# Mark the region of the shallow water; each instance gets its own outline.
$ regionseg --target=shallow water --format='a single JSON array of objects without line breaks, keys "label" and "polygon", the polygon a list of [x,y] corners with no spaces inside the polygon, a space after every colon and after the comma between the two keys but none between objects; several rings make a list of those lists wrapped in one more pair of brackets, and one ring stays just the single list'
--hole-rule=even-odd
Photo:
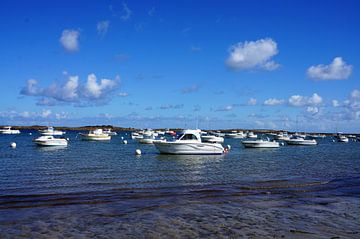
[{"label": "shallow water", "polygon": [[[352,142],[345,144],[333,142],[329,139],[320,140],[318,146],[285,146],[278,149],[244,149],[238,139],[226,139],[225,143],[233,147],[228,154],[221,156],[181,156],[159,155],[153,145],[140,145],[130,139],[127,145],[121,144],[121,136],[128,138],[128,134],[122,133],[108,142],[91,142],[78,140],[75,133],[67,133],[71,143],[65,148],[43,148],[35,146],[31,139],[36,137],[36,132],[31,137],[27,132],[20,135],[0,135],[0,238],[168,238],[210,237],[217,238],[236,238],[242,236],[252,238],[264,237],[307,238],[360,238],[360,142]],[[143,151],[141,156],[133,155],[137,147]],[[16,149],[9,148],[9,144],[14,141],[18,144]]]}]

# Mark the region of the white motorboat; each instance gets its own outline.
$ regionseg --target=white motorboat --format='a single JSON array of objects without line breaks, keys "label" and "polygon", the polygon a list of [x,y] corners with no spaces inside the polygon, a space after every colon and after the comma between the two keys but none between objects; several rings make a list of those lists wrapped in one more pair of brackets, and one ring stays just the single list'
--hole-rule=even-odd
[{"label": "white motorboat", "polygon": [[182,155],[187,154],[191,155],[220,154],[224,154],[224,149],[222,145],[218,143],[204,143],[201,141],[200,130],[184,130],[175,141],[156,140],[152,142],[161,153],[166,154],[177,154]]},{"label": "white motorboat", "polygon": [[139,143],[144,144],[152,144],[158,134],[156,133],[152,130],[148,129],[149,130],[144,131],[142,135],[142,137],[137,137],[136,139]]},{"label": "white motorboat", "polygon": [[222,143],[224,142],[224,138],[219,136],[213,135],[202,135],[201,138],[202,142],[215,143]]},{"label": "white motorboat", "polygon": [[226,132],[225,137],[230,138],[232,138],[241,139],[245,137],[245,135],[241,130],[240,132],[234,131],[229,132],[231,133],[227,133]]},{"label": "white motorboat", "polygon": [[288,134],[286,133],[288,132],[281,132],[277,134],[274,136],[274,139],[284,141],[290,140],[290,138]]},{"label": "white motorboat", "polygon": [[80,135],[82,138],[82,140],[94,141],[98,141],[111,140],[111,136],[107,134],[104,133],[102,129],[95,129],[97,130],[90,131],[87,133],[80,133]]},{"label": "white motorboat", "polygon": [[251,139],[257,138],[257,135],[250,131],[247,133],[247,138],[253,138]]},{"label": "white motorboat", "polygon": [[314,139],[305,139],[301,137],[296,137],[298,138],[291,138],[288,140],[286,140],[286,142],[288,145],[292,145],[307,146],[317,145],[317,141]]},{"label": "white motorboat", "polygon": [[347,143],[349,142],[349,138],[343,135],[337,135],[336,137],[338,142]]},{"label": "white motorboat", "polygon": [[2,129],[0,129],[0,134],[20,134],[20,131],[19,130],[15,130],[11,129],[11,126],[7,126]]},{"label": "white motorboat", "polygon": [[107,134],[111,136],[116,136],[117,134],[117,133],[113,131],[109,128],[108,129],[104,129],[103,132],[105,134]]},{"label": "white motorboat", "polygon": [[279,146],[279,142],[266,140],[260,139],[256,140],[245,140],[241,142],[244,146],[244,147],[249,148],[278,148]]},{"label": "white motorboat", "polygon": [[63,131],[56,130],[52,127],[48,127],[47,129],[43,130],[39,130],[39,132],[41,135],[52,136],[50,135],[57,136],[55,135],[59,136],[65,134],[65,132]]},{"label": "white motorboat", "polygon": [[33,140],[37,145],[42,146],[67,146],[68,144],[68,140],[64,138],[56,138],[52,136],[40,136],[40,137]]}]

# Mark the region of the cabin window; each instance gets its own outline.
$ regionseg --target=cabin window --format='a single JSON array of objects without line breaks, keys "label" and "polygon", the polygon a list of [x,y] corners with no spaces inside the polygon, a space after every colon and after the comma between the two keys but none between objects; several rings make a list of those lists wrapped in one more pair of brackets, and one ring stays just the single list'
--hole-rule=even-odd
[{"label": "cabin window", "polygon": [[191,134],[186,134],[180,139],[183,140],[197,140],[197,137],[195,135]]}]

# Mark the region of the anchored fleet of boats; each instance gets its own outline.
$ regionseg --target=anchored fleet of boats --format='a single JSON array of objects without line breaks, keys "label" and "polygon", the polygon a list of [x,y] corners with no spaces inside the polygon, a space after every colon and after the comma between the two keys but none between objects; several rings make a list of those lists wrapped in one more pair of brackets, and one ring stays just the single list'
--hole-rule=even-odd
[{"label": "anchored fleet of boats", "polygon": [[[163,131],[156,131],[149,129],[130,133],[130,138],[141,144],[153,144],[161,154],[187,154],[196,155],[223,154],[227,152],[230,147],[223,147],[224,138],[236,139],[240,139],[241,144],[246,148],[278,148],[282,145],[313,146],[318,144],[317,140],[327,137],[321,134],[312,134],[296,133],[291,135],[283,131],[276,133],[271,133],[258,135],[250,131],[245,132],[241,131],[232,131],[228,133],[224,133],[219,131],[212,131],[206,132],[199,130],[184,130],[178,134],[174,131],[167,130]],[[69,138],[53,136],[63,136],[65,131],[55,130],[53,126],[46,129],[38,131],[41,136],[33,140],[36,145],[43,146],[68,146]],[[104,141],[111,140],[111,136],[118,135],[109,129],[98,129],[92,130],[87,133],[79,133],[82,140],[91,141]],[[334,136],[333,141],[345,143],[350,142],[349,138],[353,141],[360,141],[360,137],[339,133]],[[11,129],[11,126],[7,126],[0,129],[0,134],[20,134],[19,130]]]}]

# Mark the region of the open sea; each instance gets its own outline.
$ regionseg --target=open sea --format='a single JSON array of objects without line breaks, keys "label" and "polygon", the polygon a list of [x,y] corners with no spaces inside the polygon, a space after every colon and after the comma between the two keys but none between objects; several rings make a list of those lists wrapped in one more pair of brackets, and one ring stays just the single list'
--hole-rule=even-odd
[{"label": "open sea", "polygon": [[[67,132],[66,137],[70,138],[69,146],[65,148],[37,147],[31,140],[39,135],[30,131],[22,131],[22,135],[0,135],[0,238],[204,238],[360,238],[360,142],[338,143],[329,138],[322,139],[317,146],[283,146],[277,149],[244,149],[239,139],[225,139],[224,145],[231,145],[230,153],[220,156],[183,156],[159,155],[154,145],[141,145],[130,139],[130,133],[122,132],[107,142],[97,142],[81,141],[77,136],[77,132]],[[142,155],[137,157],[134,153],[137,148],[141,149]],[[17,142],[16,149],[9,148],[10,142]],[[128,140],[128,144],[122,144],[121,136]]]}]

